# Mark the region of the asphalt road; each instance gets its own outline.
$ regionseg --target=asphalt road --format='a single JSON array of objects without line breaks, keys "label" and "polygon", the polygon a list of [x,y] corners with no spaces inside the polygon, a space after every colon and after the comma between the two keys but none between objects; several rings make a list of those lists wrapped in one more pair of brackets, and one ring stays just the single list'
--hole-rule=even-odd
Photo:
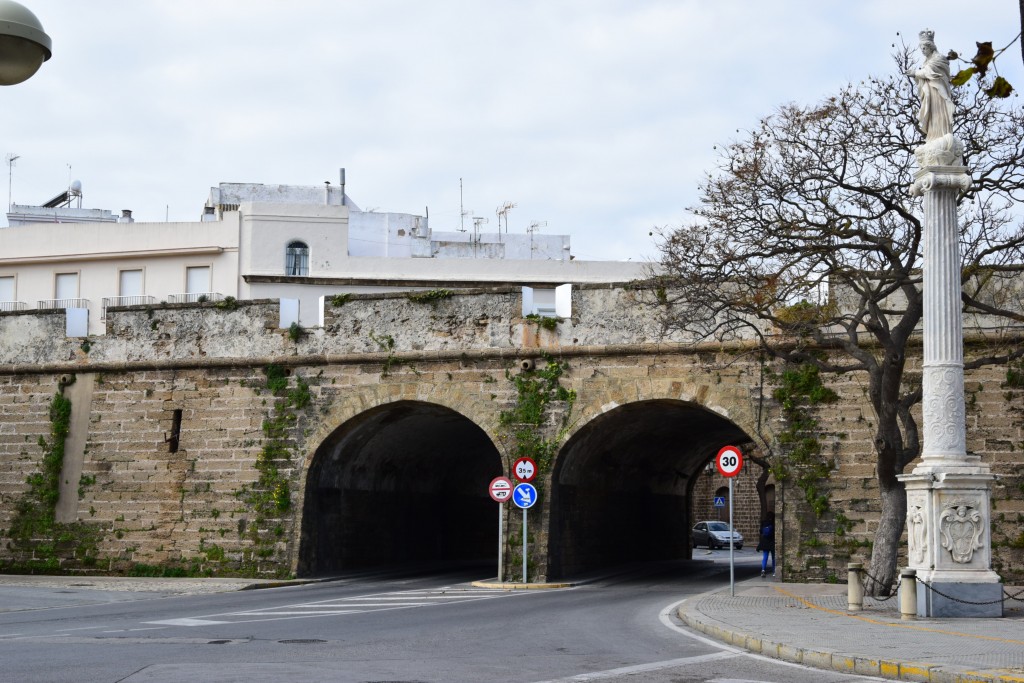
[{"label": "asphalt road", "polygon": [[[567,589],[511,592],[472,588],[471,580],[481,578],[480,570],[401,578],[360,578],[284,588],[176,597],[71,588],[47,590],[7,586],[0,593],[0,681],[36,682],[124,681],[128,683],[164,683],[172,681],[398,683],[625,681],[632,683],[840,682],[874,680],[793,666],[742,653],[690,633],[671,616],[681,600],[728,583],[727,551],[696,552],[697,561],[639,568]],[[758,573],[750,551],[740,554],[737,579]]]}]

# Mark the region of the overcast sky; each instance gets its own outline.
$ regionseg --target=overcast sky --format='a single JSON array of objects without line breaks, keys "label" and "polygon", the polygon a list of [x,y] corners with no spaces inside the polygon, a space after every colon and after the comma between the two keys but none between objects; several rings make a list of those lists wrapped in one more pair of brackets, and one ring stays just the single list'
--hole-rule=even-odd
[{"label": "overcast sky", "polygon": [[[716,144],[726,143],[782,103],[814,103],[848,82],[892,70],[891,47],[901,33],[914,43],[919,29],[933,28],[939,49],[972,55],[978,39],[1005,46],[1019,30],[1016,0],[742,0],[92,0],[18,0],[35,12],[54,42],[54,57],[28,82],[0,89],[0,155],[15,154],[12,201],[38,205],[67,188],[70,176],[83,182],[85,208],[132,209],[138,221],[197,220],[211,187],[225,181],[313,185],[338,181],[339,167],[347,168],[348,194],[364,209],[429,214],[435,231],[459,228],[461,177],[466,209],[491,220],[485,229],[496,230],[495,209],[506,201],[518,204],[509,214],[509,232],[524,232],[532,221],[546,221],[543,232],[569,234],[578,259],[644,260],[656,256],[650,229],[684,221],[703,173],[714,166]],[[1002,74],[1024,91],[1020,51],[1016,45],[999,63]],[[3,202],[7,201],[7,164],[3,165]]]}]

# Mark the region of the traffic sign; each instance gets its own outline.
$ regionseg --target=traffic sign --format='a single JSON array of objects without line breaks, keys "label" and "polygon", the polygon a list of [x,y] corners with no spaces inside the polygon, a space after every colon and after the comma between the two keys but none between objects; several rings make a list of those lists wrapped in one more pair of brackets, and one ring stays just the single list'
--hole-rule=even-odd
[{"label": "traffic sign", "polygon": [[726,500],[725,496],[714,496],[713,506],[717,508],[724,508],[726,505]]},{"label": "traffic sign", "polygon": [[721,475],[728,478],[736,476],[741,471],[743,464],[743,456],[741,451],[735,446],[724,446],[718,453],[716,460],[716,467]]},{"label": "traffic sign", "polygon": [[513,502],[516,506],[525,510],[533,506],[537,501],[537,490],[533,485],[526,483],[520,483],[514,489],[512,495]]},{"label": "traffic sign", "polygon": [[514,462],[512,472],[516,479],[522,482],[529,482],[533,480],[537,473],[537,469],[535,461],[528,457],[521,457]]},{"label": "traffic sign", "polygon": [[512,489],[512,484],[511,480],[503,476],[499,476],[492,480],[489,486],[489,494],[494,501],[501,503],[507,502],[511,495]]}]

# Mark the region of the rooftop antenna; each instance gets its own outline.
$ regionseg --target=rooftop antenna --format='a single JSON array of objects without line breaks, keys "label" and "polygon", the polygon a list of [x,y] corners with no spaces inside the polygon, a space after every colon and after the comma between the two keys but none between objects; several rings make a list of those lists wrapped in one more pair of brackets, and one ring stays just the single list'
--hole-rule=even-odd
[{"label": "rooftop antenna", "polygon": [[12,189],[13,165],[14,167],[16,160],[20,158],[19,155],[12,153],[8,153],[5,158],[9,169],[9,184],[8,199],[9,211],[13,208],[12,197],[11,193]]},{"label": "rooftop antenna", "polygon": [[464,221],[465,217],[471,214],[473,210],[467,210],[464,208],[463,197],[463,180],[460,176],[460,227],[459,231],[464,233],[466,230],[464,225]]},{"label": "rooftop antenna", "polygon": [[532,260],[535,249],[534,242],[534,236],[535,232],[539,231],[540,227],[546,227],[549,223],[546,221],[537,221],[535,220],[530,223],[526,231],[530,234],[530,257]]},{"label": "rooftop antenna", "polygon": [[476,256],[477,246],[479,242],[480,227],[488,222],[487,217],[474,217],[472,218],[474,227],[473,230],[473,234],[474,256]]},{"label": "rooftop antenna", "polygon": [[507,201],[495,209],[498,220],[498,233],[500,238],[501,230],[501,225],[503,218],[505,225],[505,234],[508,234],[508,224],[507,220],[508,214],[513,208],[516,208],[517,204],[511,201]]}]

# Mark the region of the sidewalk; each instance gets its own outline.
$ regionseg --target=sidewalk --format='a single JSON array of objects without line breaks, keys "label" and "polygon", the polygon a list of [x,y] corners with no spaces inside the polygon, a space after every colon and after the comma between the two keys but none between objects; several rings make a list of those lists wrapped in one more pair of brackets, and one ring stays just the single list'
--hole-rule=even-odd
[{"label": "sidewalk", "polygon": [[[785,584],[769,577],[737,582],[733,598],[728,587],[687,600],[678,610],[683,623],[711,637],[769,657],[835,671],[930,683],[953,683],[981,681],[1024,683],[1024,602],[1006,600],[1004,619],[924,619],[901,621],[897,596],[883,602],[866,597],[863,612],[847,612],[846,584]],[[1021,589],[1006,587],[1012,595]]]}]

